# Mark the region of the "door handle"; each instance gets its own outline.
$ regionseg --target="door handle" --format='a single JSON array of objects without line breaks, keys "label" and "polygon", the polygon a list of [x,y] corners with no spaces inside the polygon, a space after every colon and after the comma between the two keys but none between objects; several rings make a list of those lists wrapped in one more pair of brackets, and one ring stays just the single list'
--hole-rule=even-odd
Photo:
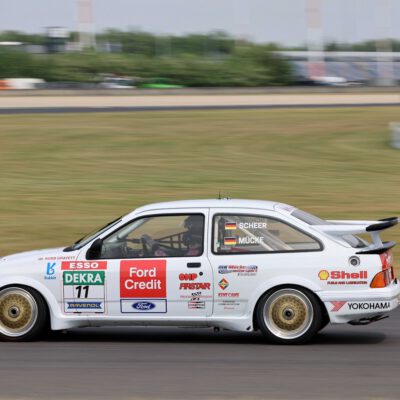
[{"label": "door handle", "polygon": [[199,262],[194,262],[190,263],[187,263],[187,267],[190,268],[199,268],[201,267],[201,263]]}]

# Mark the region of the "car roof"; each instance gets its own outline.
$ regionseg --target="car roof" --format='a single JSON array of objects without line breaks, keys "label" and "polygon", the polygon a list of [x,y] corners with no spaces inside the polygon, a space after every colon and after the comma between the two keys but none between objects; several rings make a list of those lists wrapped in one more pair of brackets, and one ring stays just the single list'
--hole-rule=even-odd
[{"label": "car roof", "polygon": [[234,199],[224,198],[222,199],[214,199],[192,200],[184,200],[168,202],[154,203],[136,209],[131,213],[138,214],[147,211],[186,208],[250,208],[257,209],[274,210],[274,206],[281,203],[270,201],[252,200]]}]

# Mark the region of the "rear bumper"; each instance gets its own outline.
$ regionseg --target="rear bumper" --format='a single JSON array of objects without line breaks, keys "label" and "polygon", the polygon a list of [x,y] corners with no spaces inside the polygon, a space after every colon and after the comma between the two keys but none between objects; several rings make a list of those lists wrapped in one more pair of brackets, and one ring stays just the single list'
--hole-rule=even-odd
[{"label": "rear bumper", "polygon": [[390,286],[380,289],[370,289],[366,290],[349,292],[345,291],[336,292],[319,292],[318,294],[325,306],[330,318],[331,323],[345,323],[362,319],[370,319],[387,314],[395,309],[399,306],[400,296],[400,282],[394,281]]}]

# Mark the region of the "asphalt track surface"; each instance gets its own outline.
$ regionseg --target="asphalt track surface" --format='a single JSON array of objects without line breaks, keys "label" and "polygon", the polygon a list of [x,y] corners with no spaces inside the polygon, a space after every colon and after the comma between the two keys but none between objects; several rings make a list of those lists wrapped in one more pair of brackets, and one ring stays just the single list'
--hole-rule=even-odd
[{"label": "asphalt track surface", "polygon": [[162,111],[227,109],[257,109],[302,107],[307,108],[321,107],[390,106],[400,106],[400,95],[396,93],[322,93],[306,94],[270,94],[236,95],[153,95],[109,96],[102,95],[96,96],[27,96],[0,96],[0,114],[47,113],[105,112]]},{"label": "asphalt track surface", "polygon": [[367,326],[331,325],[319,333],[313,343],[302,346],[282,346],[267,344],[259,333],[239,333],[224,331],[215,334],[212,329],[158,328],[83,328],[55,334],[43,341],[30,343],[0,343],[0,399],[229,399],[400,399],[400,308],[387,319]]},{"label": "asphalt track surface", "polygon": [[91,107],[62,107],[32,108],[6,108],[0,109],[0,114],[12,115],[19,114],[44,114],[67,113],[90,113],[125,112],[165,111],[180,111],[211,110],[238,110],[261,109],[281,109],[304,108],[331,108],[354,107],[377,107],[400,106],[400,102],[398,103],[387,103],[383,104],[379,103],[365,103],[343,104],[309,104],[283,105],[231,105],[221,106],[217,105],[203,106],[146,106],[142,107],[138,106],[132,107],[99,107],[95,108]]}]

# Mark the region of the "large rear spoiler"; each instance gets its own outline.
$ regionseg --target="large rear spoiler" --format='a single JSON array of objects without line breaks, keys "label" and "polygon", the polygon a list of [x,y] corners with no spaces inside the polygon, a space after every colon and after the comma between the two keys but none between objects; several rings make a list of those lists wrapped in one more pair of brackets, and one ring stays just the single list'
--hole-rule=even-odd
[{"label": "large rear spoiler", "polygon": [[373,224],[367,227],[367,232],[378,231],[382,230],[387,229],[396,225],[400,222],[398,217],[389,217],[391,218],[382,219],[377,222],[379,223]]},{"label": "large rear spoiler", "polygon": [[399,217],[390,217],[392,218],[387,218],[376,221],[351,221],[335,220],[327,221],[331,223],[327,225],[312,225],[313,228],[323,233],[333,236],[353,235],[367,233],[371,235],[373,244],[356,253],[358,254],[378,254],[382,253],[396,245],[396,242],[382,242],[379,233],[384,230],[393,227],[399,223]]}]

